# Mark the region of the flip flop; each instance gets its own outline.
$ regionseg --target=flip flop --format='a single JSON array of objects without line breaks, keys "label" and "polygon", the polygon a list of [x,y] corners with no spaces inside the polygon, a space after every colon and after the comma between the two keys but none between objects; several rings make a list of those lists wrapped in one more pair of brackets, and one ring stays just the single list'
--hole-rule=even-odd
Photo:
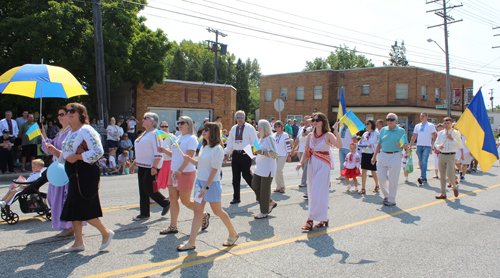
[{"label": "flip flop", "polygon": [[237,237],[228,237],[227,242],[226,240],[223,244],[223,246],[233,246],[238,239],[239,237],[239,235],[235,236]]},{"label": "flip flop", "polygon": [[361,189],[358,193],[359,194],[365,194],[366,193],[365,189]]},{"label": "flip flop", "polygon": [[273,206],[269,206],[270,208],[268,215],[269,214],[271,213],[273,209],[277,207],[277,203],[276,202]]},{"label": "flip flop", "polygon": [[372,191],[375,193],[377,193],[379,190],[379,186],[375,187],[376,188]]},{"label": "flip flop", "polygon": [[255,219],[263,219],[268,217],[268,215],[262,213],[258,213],[260,214],[254,216]]}]

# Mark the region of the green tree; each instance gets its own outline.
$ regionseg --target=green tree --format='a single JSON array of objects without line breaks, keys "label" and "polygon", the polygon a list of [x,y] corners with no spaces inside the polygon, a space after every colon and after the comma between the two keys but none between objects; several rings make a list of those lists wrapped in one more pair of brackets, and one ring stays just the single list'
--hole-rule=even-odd
[{"label": "green tree", "polygon": [[344,47],[341,46],[334,51],[336,52],[331,52],[329,56],[325,59],[330,69],[337,70],[348,69],[361,68],[374,67],[374,64],[370,61],[372,60],[367,58],[363,55],[357,55],[355,46],[353,50],[349,50],[349,47],[344,44]]},{"label": "green tree", "polygon": [[317,57],[312,61],[306,61],[306,66],[303,70],[303,71],[307,71],[320,70],[329,69],[328,64],[327,64],[325,59],[321,57]]},{"label": "green tree", "polygon": [[388,64],[384,62],[383,61],[384,66],[410,66],[406,58],[406,49],[404,44],[404,40],[402,40],[401,45],[398,45],[398,41],[396,40],[394,44],[393,46],[392,44],[389,54],[390,55],[389,62]]},{"label": "green tree", "polygon": [[187,65],[186,60],[182,51],[180,47],[175,53],[173,60],[169,67],[168,72],[168,78],[170,79],[181,80],[185,80],[186,74]]},{"label": "green tree", "polygon": [[250,102],[249,95],[250,97],[249,84],[249,80],[247,71],[245,69],[245,64],[239,58],[236,64],[236,81],[234,85],[237,91],[236,106],[237,110],[242,110],[246,112],[250,112]]}]

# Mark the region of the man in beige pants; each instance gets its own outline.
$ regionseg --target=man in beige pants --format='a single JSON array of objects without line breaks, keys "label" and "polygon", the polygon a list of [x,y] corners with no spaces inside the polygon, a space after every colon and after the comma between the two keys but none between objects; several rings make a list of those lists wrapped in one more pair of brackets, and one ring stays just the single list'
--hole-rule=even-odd
[{"label": "man in beige pants", "polygon": [[439,132],[434,146],[441,153],[437,156],[439,161],[438,163],[440,175],[441,189],[441,195],[434,197],[437,199],[446,199],[446,178],[448,178],[450,182],[453,187],[454,196],[458,198],[458,191],[455,179],[455,161],[456,153],[462,146],[462,142],[460,133],[452,128],[452,118],[446,117],[443,124],[445,128]]}]

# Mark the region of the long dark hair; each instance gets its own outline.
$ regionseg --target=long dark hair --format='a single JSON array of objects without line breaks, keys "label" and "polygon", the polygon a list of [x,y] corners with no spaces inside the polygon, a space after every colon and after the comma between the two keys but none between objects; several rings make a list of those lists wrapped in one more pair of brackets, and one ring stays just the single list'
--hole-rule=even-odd
[{"label": "long dark hair", "polygon": [[[374,120],[367,120],[366,123],[370,123],[371,127],[372,127],[372,131],[374,131],[376,129],[376,125]],[[367,127],[366,130],[367,131],[369,131]]]},{"label": "long dark hair", "polygon": [[[209,135],[210,147],[215,147],[218,145],[222,145],[222,142],[220,134],[220,130],[219,126],[215,123],[214,122],[210,122],[206,124],[205,123],[204,128],[208,128],[210,133]],[[207,140],[203,139],[203,140],[202,144],[204,148],[208,143]]]},{"label": "long dark hair", "polygon": [[89,124],[88,118],[87,111],[85,106],[79,103],[70,103],[65,107],[68,109],[72,108],[76,110],[80,115],[79,120],[82,124]]},{"label": "long dark hair", "polygon": [[[326,116],[326,115],[321,112],[315,112],[317,113],[313,113],[311,118],[312,118],[313,120],[316,115],[320,121],[321,120],[323,124],[322,133],[326,133],[331,131],[329,124],[329,122]],[[316,132],[316,128],[315,127],[313,131]]]}]

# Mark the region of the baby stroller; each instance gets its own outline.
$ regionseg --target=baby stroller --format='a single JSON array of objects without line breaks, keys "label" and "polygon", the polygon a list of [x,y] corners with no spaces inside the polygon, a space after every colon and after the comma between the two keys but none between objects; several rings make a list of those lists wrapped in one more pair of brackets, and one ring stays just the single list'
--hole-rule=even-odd
[{"label": "baby stroller", "polygon": [[43,171],[38,179],[32,182],[19,182],[14,180],[13,182],[17,184],[28,184],[28,186],[20,192],[16,194],[13,198],[5,207],[1,209],[1,218],[11,225],[16,224],[19,220],[19,215],[11,210],[10,207],[15,201],[19,201],[21,211],[26,214],[29,213],[37,213],[45,218],[50,221],[51,219],[51,210],[48,206],[46,200],[47,194],[39,191],[39,188],[45,184],[48,180],[46,176],[47,171]]}]

